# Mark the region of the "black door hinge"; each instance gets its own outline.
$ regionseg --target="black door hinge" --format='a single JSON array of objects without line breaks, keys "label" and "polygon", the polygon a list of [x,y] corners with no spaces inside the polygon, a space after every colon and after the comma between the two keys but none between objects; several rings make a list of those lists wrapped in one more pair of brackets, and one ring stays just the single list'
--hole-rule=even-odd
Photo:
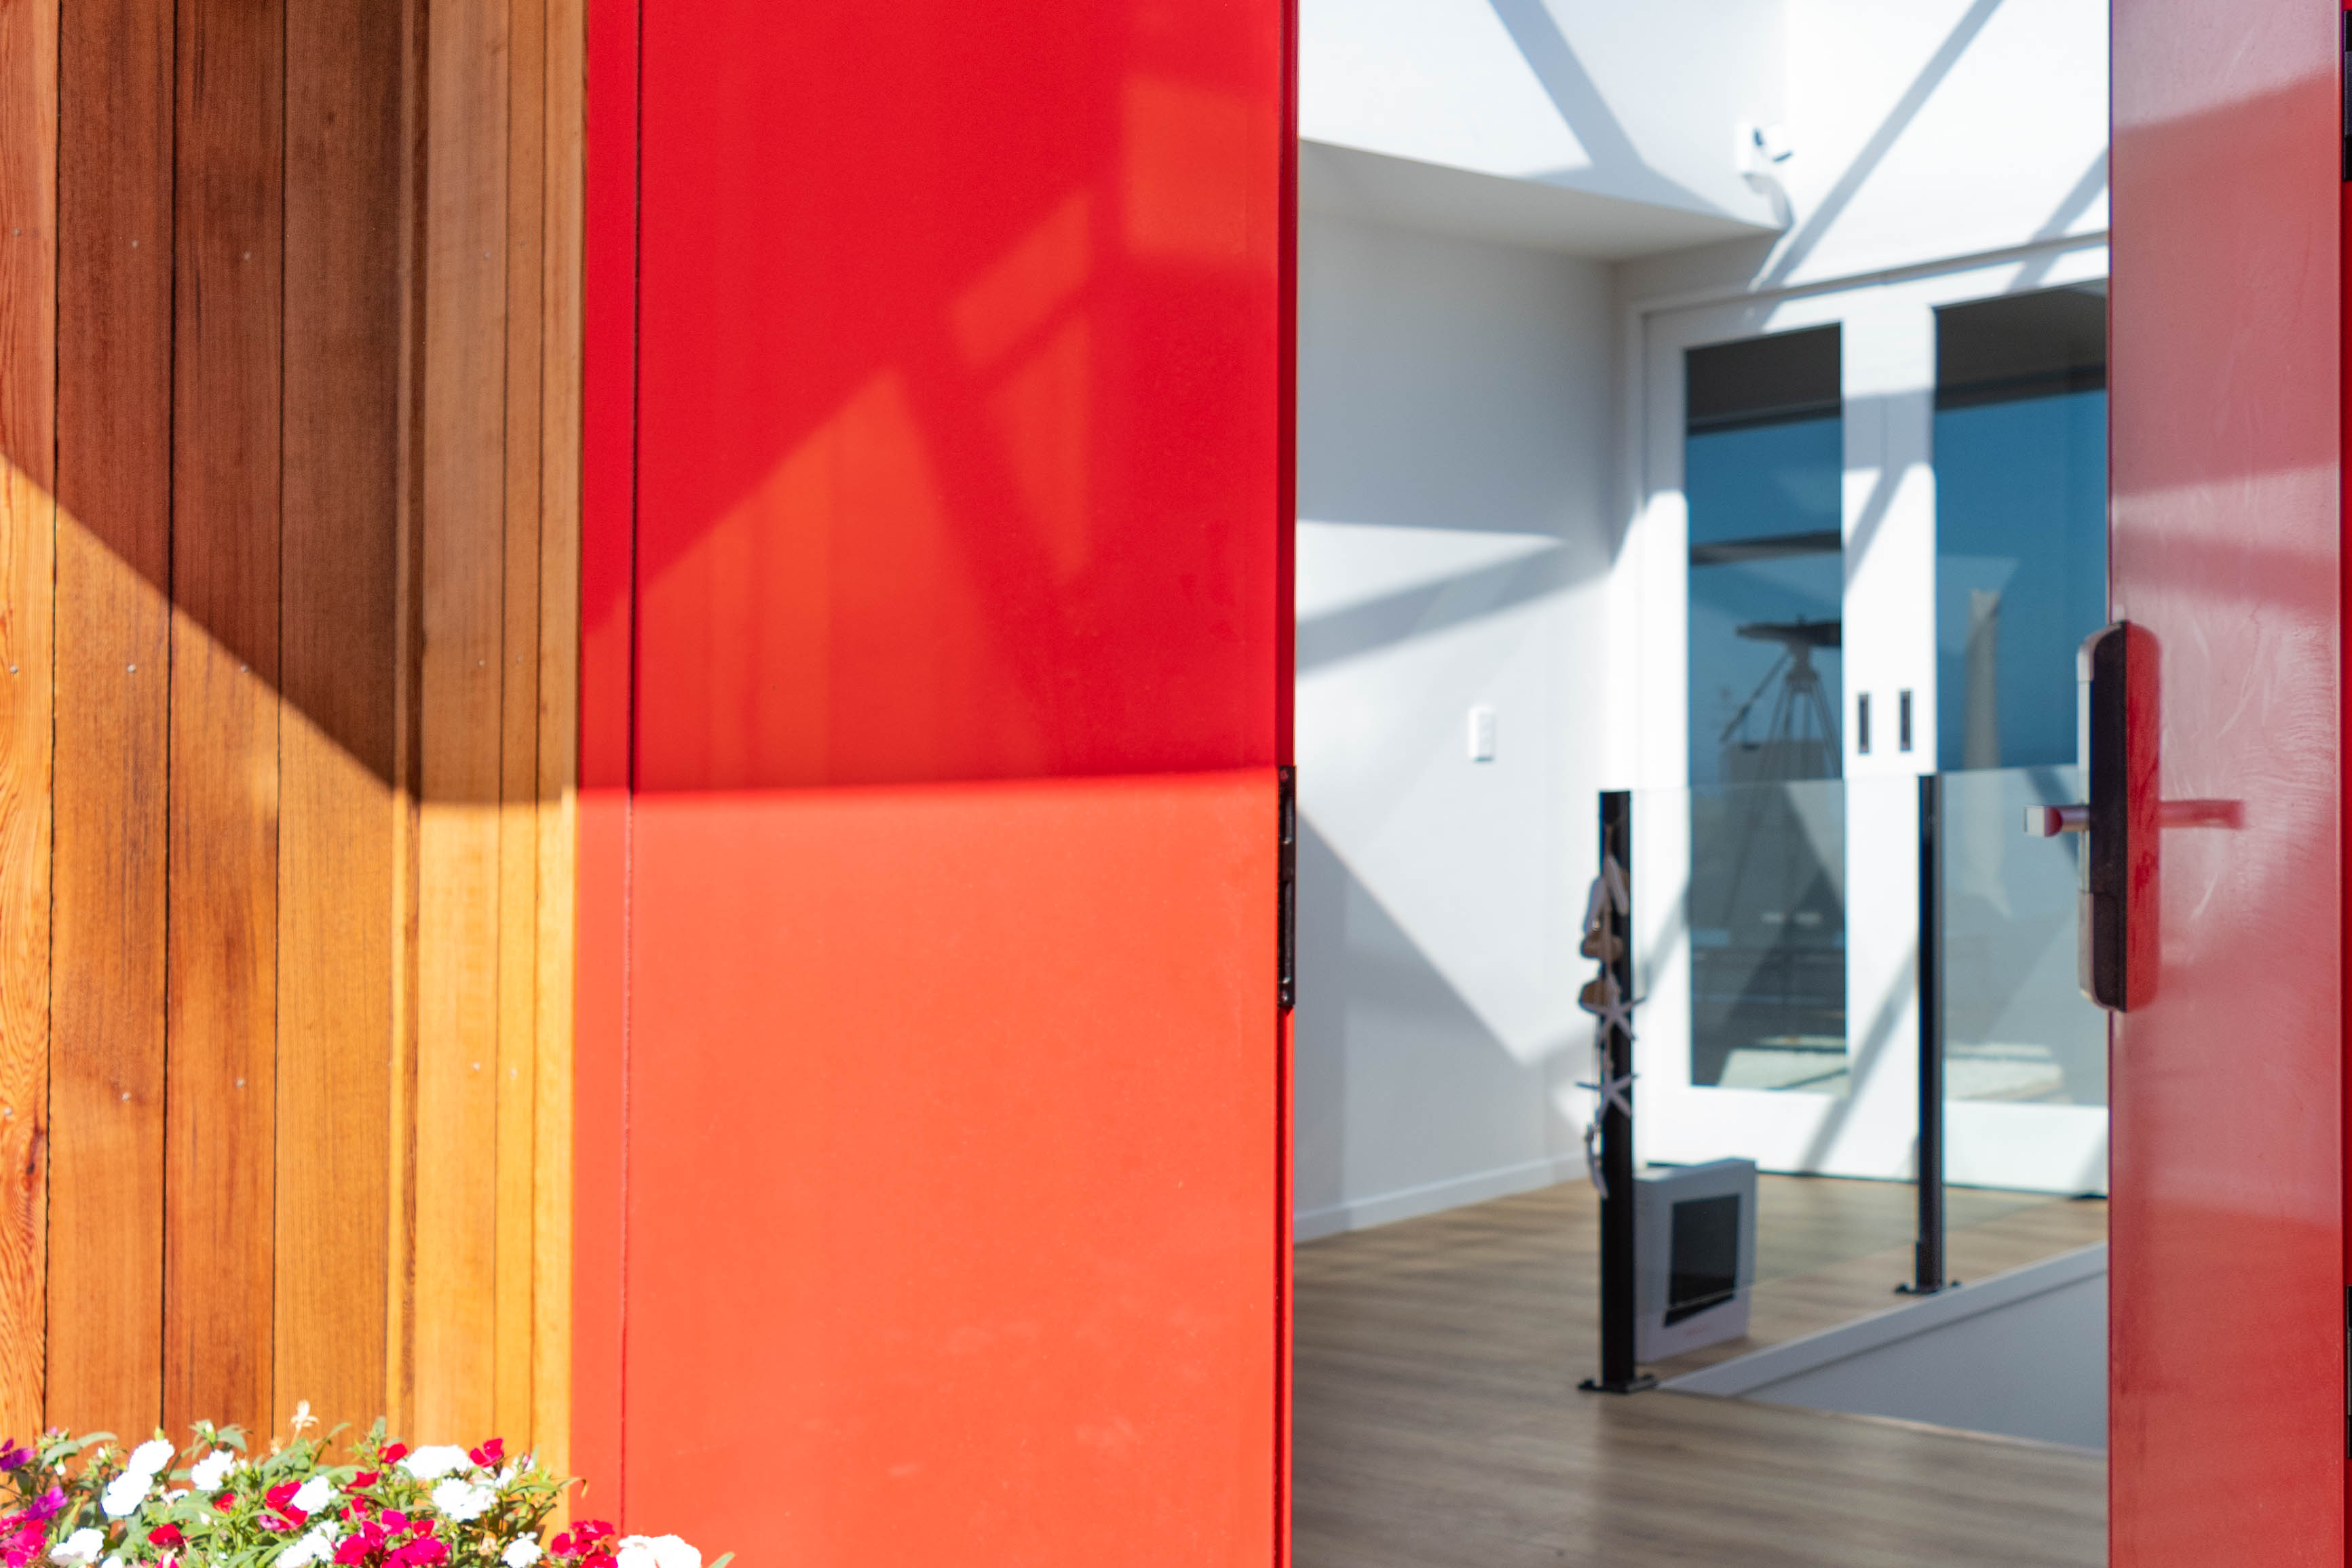
[{"label": "black door hinge", "polygon": [[1279,1009],[1288,1011],[1294,1008],[1296,988],[1297,816],[1295,766],[1279,768],[1277,902],[1278,905],[1277,965],[1277,997]]}]

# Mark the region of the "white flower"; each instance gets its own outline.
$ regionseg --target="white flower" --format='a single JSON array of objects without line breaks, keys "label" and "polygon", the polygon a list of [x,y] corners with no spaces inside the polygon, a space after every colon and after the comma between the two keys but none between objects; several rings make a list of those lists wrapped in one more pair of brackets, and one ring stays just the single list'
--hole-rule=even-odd
[{"label": "white flower", "polygon": [[617,1568],[703,1568],[700,1551],[676,1535],[666,1535],[661,1537],[635,1536],[625,1538],[618,1543]]},{"label": "white flower", "polygon": [[155,1439],[140,1445],[130,1457],[127,1469],[130,1472],[144,1474],[152,1478],[167,1470],[175,1453],[173,1446],[166,1440]]},{"label": "white flower", "polygon": [[144,1500],[152,1483],[152,1476],[134,1471],[120,1476],[109,1483],[102,1493],[101,1505],[109,1518],[121,1519],[135,1511]]},{"label": "white flower", "polygon": [[496,1501],[496,1493],[489,1488],[469,1484],[462,1479],[451,1479],[441,1481],[432,1491],[432,1502],[436,1510],[453,1521],[465,1522],[478,1518]]},{"label": "white flower", "polygon": [[203,1493],[212,1492],[221,1486],[236,1462],[237,1456],[233,1449],[218,1448],[192,1467],[191,1479],[194,1490]]},{"label": "white flower", "polygon": [[400,1468],[420,1481],[434,1481],[470,1464],[467,1449],[452,1446],[429,1447],[416,1448],[399,1462]]},{"label": "white flower", "polygon": [[333,1489],[331,1481],[324,1476],[313,1476],[303,1483],[290,1500],[293,1507],[306,1513],[315,1512],[331,1498]]},{"label": "white flower", "polygon": [[329,1526],[322,1524],[312,1529],[280,1553],[275,1560],[279,1568],[306,1568],[311,1564],[326,1563],[331,1561],[336,1543],[335,1532]]},{"label": "white flower", "polygon": [[66,1542],[50,1549],[48,1558],[51,1563],[72,1568],[88,1568],[98,1562],[100,1553],[104,1549],[104,1533],[96,1528],[83,1528],[79,1530]]},{"label": "white flower", "polygon": [[500,1471],[492,1484],[497,1490],[503,1491],[510,1485],[518,1473],[516,1466],[509,1465]]},{"label": "white flower", "polygon": [[525,1538],[517,1540],[508,1544],[501,1555],[500,1562],[508,1568],[531,1568],[544,1553],[537,1542]]}]

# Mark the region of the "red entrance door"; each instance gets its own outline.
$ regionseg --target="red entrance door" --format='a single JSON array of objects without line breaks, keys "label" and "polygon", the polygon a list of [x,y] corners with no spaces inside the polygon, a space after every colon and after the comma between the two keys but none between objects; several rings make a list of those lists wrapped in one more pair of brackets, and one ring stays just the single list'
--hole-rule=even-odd
[{"label": "red entrance door", "polygon": [[2237,828],[2213,826],[2232,812],[2174,809],[2161,830],[2155,895],[2131,917],[2157,921],[2155,995],[2113,1029],[2112,1561],[2132,1566],[2342,1564],[2347,1436],[2342,1173],[2341,612],[2338,205],[2343,169],[2337,0],[2116,0],[2114,73],[2111,594],[2114,612],[2148,632],[2158,674],[2156,786],[2164,801],[2236,801]]},{"label": "red entrance door", "polygon": [[1288,748],[1289,44],[1283,0],[599,0],[591,28],[589,371],[576,1453],[597,1486],[588,1509],[781,1565],[1267,1563],[1280,1556],[1286,1219],[1285,1063],[1276,995],[1277,769]]}]

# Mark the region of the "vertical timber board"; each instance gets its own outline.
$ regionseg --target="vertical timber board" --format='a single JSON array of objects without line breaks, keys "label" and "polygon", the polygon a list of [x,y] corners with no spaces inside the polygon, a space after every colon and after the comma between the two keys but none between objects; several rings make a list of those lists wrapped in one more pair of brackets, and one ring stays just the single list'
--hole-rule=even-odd
[{"label": "vertical timber board", "polygon": [[415,1356],[416,1079],[419,1005],[420,862],[423,435],[425,286],[425,57],[430,13],[427,0],[401,0],[401,167],[396,274],[401,352],[396,438],[400,483],[395,516],[393,811],[392,1008],[385,1310],[385,1416],[395,1431],[415,1430]]},{"label": "vertical timber board", "polygon": [[58,9],[55,0],[22,0],[0,9],[0,1426],[23,1433],[39,1425],[43,1403],[44,1202],[43,1165],[49,1036],[51,692],[53,619]]},{"label": "vertical timber board", "polygon": [[540,619],[538,938],[534,1216],[533,1437],[543,1461],[568,1474],[571,1370],[573,919],[581,425],[581,281],[585,22],[581,0],[546,0],[542,233]]},{"label": "vertical timber board", "polygon": [[539,591],[541,497],[541,269],[546,39],[545,0],[509,0],[505,436],[506,474],[501,741],[497,1175],[496,1374],[493,1429],[526,1446],[536,1440],[531,1422],[537,963]]},{"label": "vertical timber board", "polygon": [[502,5],[435,7],[426,40],[421,559],[422,626],[415,1192],[415,1436],[421,1441],[481,1440],[495,1413],[500,809],[502,780],[503,453],[507,32]]},{"label": "vertical timber board", "polygon": [[393,950],[395,538],[398,497],[400,89],[403,40],[398,10],[360,0],[307,0],[288,11],[281,819],[279,878],[275,1384],[284,1403],[307,1398],[328,1427],[347,1421],[360,1431],[384,1410]]},{"label": "vertical timber board", "polygon": [[281,0],[180,0],[177,31],[176,179],[170,870],[167,1023],[169,1061],[163,1425],[175,1433],[204,1417],[271,1430],[277,893],[284,32]]},{"label": "vertical timber board", "polygon": [[64,12],[60,74],[58,651],[54,952],[56,1037],[52,1051],[47,1421],[78,1429],[150,1430],[161,1421],[163,1285],[168,685],[172,419],[173,0],[91,0]]}]

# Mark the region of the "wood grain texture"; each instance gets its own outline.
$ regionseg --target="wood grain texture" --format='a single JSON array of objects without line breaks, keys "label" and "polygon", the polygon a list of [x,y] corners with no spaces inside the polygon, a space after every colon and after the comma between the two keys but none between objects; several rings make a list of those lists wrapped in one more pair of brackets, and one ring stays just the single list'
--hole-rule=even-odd
[{"label": "wood grain texture", "polygon": [[288,12],[282,700],[278,998],[275,1384],[285,1400],[307,1399],[329,1427],[346,1421],[361,1430],[384,1409],[393,908],[395,551],[398,503],[400,80],[400,12],[367,0],[311,0]]},{"label": "wood grain texture", "polygon": [[487,1437],[495,1413],[497,1327],[499,987],[506,469],[503,457],[508,68],[505,6],[488,5],[436,9],[427,39],[421,571],[422,610],[415,1272],[416,1438],[435,1443]]},{"label": "wood grain texture", "polygon": [[79,1429],[150,1430],[161,1421],[163,1285],[168,684],[172,414],[173,0],[94,0],[65,11],[60,70],[58,651],[54,932],[56,1036],[52,1051],[47,1421]]},{"label": "wood grain texture", "polygon": [[[1299,1568],[1446,1568],[1467,1562],[1509,1568],[1739,1563],[1767,1568],[1934,1568],[1990,1563],[2086,1568],[2104,1563],[2104,1465],[2096,1457],[1850,1416],[1660,1393],[1624,1398],[1580,1393],[1596,1335],[1597,1202],[1580,1182],[1311,1243],[1297,1249],[1294,1554]],[[1794,1281],[1865,1260],[1874,1281],[1862,1311],[1885,1310],[1895,1277],[1877,1245],[1911,1195],[1898,1185],[1765,1181],[1759,1251]],[[2042,1202],[2023,1208],[2003,1194],[1980,1225],[1957,1224],[1954,1247],[2013,1252],[2032,1245],[2017,1234],[1981,1244],[1971,1234],[2045,1214],[2050,1252],[2076,1244],[2105,1206]]]},{"label": "wood grain texture", "polygon": [[169,1092],[163,1423],[176,1432],[205,1417],[273,1429],[272,1335],[278,849],[280,380],[285,23],[279,0],[180,0],[177,21],[175,353],[168,994]]},{"label": "wood grain texture", "polygon": [[416,1104],[421,866],[420,854],[423,493],[425,287],[427,276],[425,247],[426,93],[425,69],[430,18],[429,0],[402,0],[399,68],[403,157],[398,209],[397,286],[401,347],[399,402],[395,423],[400,478],[395,517],[393,797],[392,1031],[388,1116],[385,1415],[391,1428],[404,1433],[414,1428],[415,1389]]},{"label": "wood grain texture", "polygon": [[582,22],[578,0],[501,0],[489,7],[345,0],[93,0],[0,4],[0,1427],[176,1427],[202,1416],[272,1431],[298,1398],[332,1423],[387,1416],[415,1437],[479,1438],[495,1424],[560,1462],[569,1418],[572,867],[579,512]]},{"label": "wood grain texture", "polygon": [[55,400],[57,266],[56,193],[58,13],[53,0],[22,0],[0,10],[0,1428],[25,1433],[38,1424],[43,1407],[46,1104],[50,1031],[50,896]]},{"label": "wood grain texture", "polygon": [[544,0],[509,0],[506,250],[505,530],[499,818],[499,909],[497,1176],[496,1364],[492,1427],[526,1448],[532,1443],[532,1339],[537,966],[539,646],[541,518],[542,221],[546,45]]},{"label": "wood grain texture", "polygon": [[541,380],[538,794],[538,971],[535,1029],[533,1437],[544,1460],[559,1472],[567,1469],[571,1417],[572,1114],[577,728],[583,223],[586,30],[583,0],[546,0]]}]

